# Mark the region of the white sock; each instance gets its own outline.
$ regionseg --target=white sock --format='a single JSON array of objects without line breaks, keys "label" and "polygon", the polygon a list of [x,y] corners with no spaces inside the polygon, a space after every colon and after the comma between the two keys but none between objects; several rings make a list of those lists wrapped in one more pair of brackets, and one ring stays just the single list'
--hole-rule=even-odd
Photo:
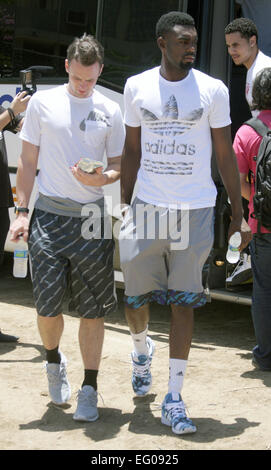
[{"label": "white sock", "polygon": [[178,359],[174,359],[170,358],[169,363],[169,376],[168,389],[168,393],[181,393],[182,388],[186,369],[187,365],[187,360]]},{"label": "white sock", "polygon": [[134,350],[137,356],[141,355],[145,355],[147,356],[149,355],[149,351],[148,346],[146,341],[148,330],[148,325],[147,328],[143,331],[137,334],[135,334],[131,332],[132,339],[134,344]]}]

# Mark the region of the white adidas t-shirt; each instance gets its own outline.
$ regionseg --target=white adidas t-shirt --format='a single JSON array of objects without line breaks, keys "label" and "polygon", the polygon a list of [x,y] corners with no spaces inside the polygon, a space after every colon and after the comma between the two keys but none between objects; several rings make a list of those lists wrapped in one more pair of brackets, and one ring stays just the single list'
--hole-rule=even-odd
[{"label": "white adidas t-shirt", "polygon": [[[267,67],[271,67],[271,57],[268,56],[259,51],[251,67],[248,69],[246,77],[246,90],[245,92],[247,101],[250,106],[252,103],[252,90],[254,81],[257,74],[259,72],[263,69]],[[251,112],[254,117],[256,117],[259,113],[261,111],[256,110],[252,111]]]},{"label": "white adidas t-shirt", "polygon": [[166,207],[188,205],[192,209],[215,206],[216,188],[211,176],[211,157],[212,151],[211,128],[219,128],[227,126],[231,123],[229,112],[229,101],[228,90],[222,82],[194,69],[191,70],[186,78],[177,82],[166,81],[160,74],[160,66],[147,71],[128,79],[124,90],[125,108],[125,122],[128,126],[135,127],[141,126],[141,141],[142,151],[141,164],[138,174],[138,197],[145,202]]},{"label": "white adidas t-shirt", "polygon": [[50,89],[36,92],[31,99],[28,106],[24,123],[20,136],[24,140],[40,147],[39,156],[39,163],[40,171],[37,179],[39,192],[47,196],[55,196],[63,198],[68,198],[81,203],[93,202],[104,196],[102,187],[87,186],[79,182],[73,175],[70,168],[82,157],[86,157],[96,160],[103,161],[105,152],[108,158],[120,156],[123,149],[125,134],[122,116],[119,105],[104,96],[96,90],[87,98],[76,98],[67,91],[67,85],[63,85]]}]

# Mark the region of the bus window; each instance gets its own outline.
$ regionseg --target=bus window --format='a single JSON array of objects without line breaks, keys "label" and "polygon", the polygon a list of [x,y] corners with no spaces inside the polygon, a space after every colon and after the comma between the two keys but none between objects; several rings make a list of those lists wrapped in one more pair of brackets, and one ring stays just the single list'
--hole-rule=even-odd
[{"label": "bus window", "polygon": [[53,66],[55,71],[55,77],[66,77],[64,63],[67,47],[72,41],[75,36],[80,36],[85,32],[95,35],[96,31],[97,0],[7,0],[0,3],[0,37],[1,41],[0,74],[1,78],[19,76],[19,70],[35,65],[42,65]]},{"label": "bus window", "polygon": [[104,0],[102,23],[100,40],[105,49],[105,67],[103,73],[101,82],[104,80],[110,83],[118,89],[121,90],[127,78],[146,69],[156,65],[160,62],[160,52],[157,47],[155,37],[155,25],[160,16],[165,13],[172,10],[178,10],[178,0]]},{"label": "bus window", "polygon": [[15,16],[14,7],[10,2],[1,2],[0,7],[0,40],[1,44],[0,55],[0,77],[5,76],[3,75],[9,76],[11,73],[13,65],[12,62],[12,52],[14,33]]},{"label": "bus window", "polygon": [[[128,77],[159,64],[161,59],[161,54],[157,46],[155,36],[155,26],[157,21],[161,15],[170,11],[182,10],[192,15],[195,20],[199,35],[201,35],[202,25],[203,11],[207,12],[206,8],[201,7],[207,3],[197,0],[191,0],[184,2],[177,0],[104,0],[102,14],[100,31],[98,37],[105,49],[105,67],[100,81],[121,92]],[[201,60],[196,62],[196,66],[199,65],[204,69],[201,65],[206,62],[206,55],[208,52],[208,47],[204,47],[204,54],[201,54]],[[205,30],[205,37],[208,37],[208,31]]]}]

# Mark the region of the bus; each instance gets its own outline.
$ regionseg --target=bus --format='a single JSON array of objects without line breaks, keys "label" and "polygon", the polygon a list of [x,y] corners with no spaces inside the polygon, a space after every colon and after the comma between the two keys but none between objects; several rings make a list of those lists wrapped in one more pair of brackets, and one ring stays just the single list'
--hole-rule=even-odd
[{"label": "bus", "polygon": [[[123,102],[122,95],[125,82],[128,77],[159,64],[161,57],[155,38],[155,24],[160,16],[169,11],[183,11],[192,15],[195,20],[199,38],[199,45],[195,68],[222,80],[229,88],[230,92],[232,131],[233,136],[242,123],[251,116],[245,97],[245,82],[246,70],[243,66],[236,67],[227,53],[224,35],[224,27],[235,17],[244,16],[240,2],[232,0],[0,0],[0,37],[1,41],[0,62],[0,104],[7,107],[21,87],[19,71],[34,66],[51,66],[54,73],[39,76],[37,83],[38,89],[43,89],[67,82],[67,77],[64,66],[67,47],[76,36],[80,36],[85,32],[93,35],[103,44],[105,51],[105,62],[103,72],[96,87],[108,97],[118,102],[123,112]],[[226,287],[225,281],[229,268],[225,259],[227,244],[227,226],[229,222],[226,207],[227,197],[213,158],[212,173],[218,190],[214,246],[207,264],[208,281],[206,287],[210,293],[211,298],[233,301],[247,304],[251,304],[251,286],[240,286],[233,291]],[[16,203],[16,173],[21,144],[20,139],[16,136],[5,133],[9,164],[10,177]],[[105,187],[105,193],[113,198],[113,206],[118,206],[120,190],[118,182]],[[119,265],[118,249],[116,249],[114,265],[117,285],[122,285],[123,280]],[[11,251],[15,248],[7,237],[5,251]],[[35,188],[30,203],[31,208],[35,197]],[[13,210],[10,210],[10,219],[14,219]]]}]

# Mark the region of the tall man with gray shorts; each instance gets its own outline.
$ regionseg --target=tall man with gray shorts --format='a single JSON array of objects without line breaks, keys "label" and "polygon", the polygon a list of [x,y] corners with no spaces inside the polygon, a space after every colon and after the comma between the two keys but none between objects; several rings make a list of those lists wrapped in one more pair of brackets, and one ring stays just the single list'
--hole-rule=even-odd
[{"label": "tall man with gray shorts", "polygon": [[[222,82],[192,68],[197,51],[197,34],[193,18],[185,13],[171,12],[162,16],[156,26],[157,42],[162,54],[161,65],[128,79],[124,91],[126,136],[121,168],[121,184],[124,218],[120,233],[120,255],[125,284],[126,316],[134,344],[132,355],[132,386],[136,395],[143,396],[150,390],[152,378],[150,369],[155,347],[153,342],[148,335],[149,303],[154,301],[171,307],[171,321],[169,341],[169,374],[168,391],[162,405],[162,423],[172,427],[173,432],[179,434],[196,432],[196,427],[192,420],[187,418],[181,392],[193,333],[193,309],[204,305],[205,299],[202,284],[202,269],[213,244],[213,210],[216,198],[216,189],[211,176],[212,141],[215,148],[217,164],[232,204],[232,218],[228,235],[241,230],[242,210],[240,184],[235,156],[231,144],[228,90]],[[243,246],[251,235],[242,233]],[[138,190],[135,199],[131,203],[136,181]]]},{"label": "tall man with gray shorts", "polygon": [[[58,349],[64,326],[62,307],[64,295],[68,288],[71,300],[71,307],[80,315],[79,343],[85,371],[83,383],[78,395],[78,402],[74,420],[93,421],[98,418],[97,399],[97,377],[102,351],[104,332],[104,317],[116,308],[113,267],[113,238],[105,234],[103,186],[117,181],[120,174],[120,160],[124,142],[124,126],[119,106],[101,94],[94,88],[103,67],[103,47],[91,36],[84,35],[80,38],[76,38],[68,48],[65,67],[69,77],[68,84],[35,93],[30,102],[21,135],[23,142],[22,151],[18,166],[17,181],[17,193],[18,199],[17,218],[11,226],[12,239],[16,241],[20,232],[28,242],[32,272],[33,292],[38,315],[38,328],[46,351],[49,391],[52,401],[59,405],[65,404],[71,397],[71,388],[67,378],[65,355]],[[92,174],[82,171],[77,164],[82,157],[100,161],[104,159],[104,152],[107,156],[107,167],[103,173],[99,168]],[[27,211],[39,160],[40,169],[37,181],[39,192],[30,226]],[[91,204],[88,210],[86,204]]]}]

